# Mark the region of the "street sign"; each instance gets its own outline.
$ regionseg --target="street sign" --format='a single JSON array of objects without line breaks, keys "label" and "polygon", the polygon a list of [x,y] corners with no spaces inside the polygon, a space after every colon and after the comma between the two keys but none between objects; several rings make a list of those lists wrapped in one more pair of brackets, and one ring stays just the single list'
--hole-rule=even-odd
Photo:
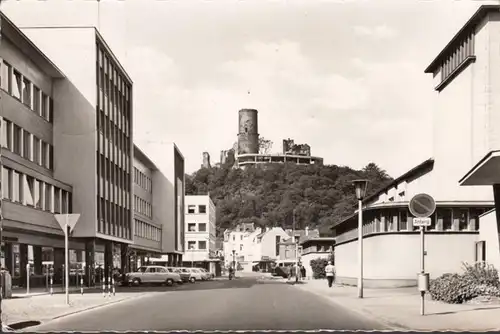
[{"label": "street sign", "polygon": [[431,218],[414,218],[413,221],[413,226],[419,227],[422,226],[430,226],[431,224]]},{"label": "street sign", "polygon": [[426,218],[432,215],[436,208],[436,204],[434,199],[430,195],[423,193],[414,196],[410,201],[408,206],[410,211],[415,217],[420,218]]},{"label": "street sign", "polygon": [[[55,217],[61,228],[64,231],[65,239],[65,286],[66,304],[69,305],[69,247],[69,243],[68,236],[73,230],[80,217],[80,214],[54,214]],[[69,231],[67,230],[69,226]]]},{"label": "street sign", "polygon": [[69,232],[70,234],[73,230],[80,217],[80,214],[56,214],[55,217],[60,226],[63,231],[65,230],[65,225],[69,226]]}]

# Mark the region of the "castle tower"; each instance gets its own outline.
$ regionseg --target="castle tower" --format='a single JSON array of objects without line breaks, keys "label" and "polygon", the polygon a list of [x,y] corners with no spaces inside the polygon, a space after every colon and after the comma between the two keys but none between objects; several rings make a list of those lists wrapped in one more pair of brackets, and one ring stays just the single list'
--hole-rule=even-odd
[{"label": "castle tower", "polygon": [[258,122],[258,111],[254,109],[243,109],[239,111],[239,122],[238,145],[238,154],[259,154],[259,145]]},{"label": "castle tower", "polygon": [[210,154],[207,152],[203,152],[203,160],[202,167],[205,168],[211,168],[210,158]]}]

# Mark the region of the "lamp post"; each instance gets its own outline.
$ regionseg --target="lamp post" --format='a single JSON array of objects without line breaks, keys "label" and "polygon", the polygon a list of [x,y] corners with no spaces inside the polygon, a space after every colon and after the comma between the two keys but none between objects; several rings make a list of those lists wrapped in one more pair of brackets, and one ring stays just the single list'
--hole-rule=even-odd
[{"label": "lamp post", "polygon": [[236,272],[236,263],[235,252],[236,252],[233,248],[232,252],[233,256],[233,268]]},{"label": "lamp post", "polygon": [[358,180],[352,180],[355,187],[356,197],[358,201],[358,266],[359,264],[358,282],[357,286],[358,288],[358,298],[363,298],[363,223],[362,202],[366,194],[367,187],[369,181],[364,179]]}]

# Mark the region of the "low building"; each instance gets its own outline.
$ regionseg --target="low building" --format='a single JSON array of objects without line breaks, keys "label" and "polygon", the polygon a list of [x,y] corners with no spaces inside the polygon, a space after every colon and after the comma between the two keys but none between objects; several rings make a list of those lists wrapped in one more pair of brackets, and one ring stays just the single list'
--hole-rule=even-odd
[{"label": "low building", "polygon": [[188,265],[198,267],[202,267],[208,270],[212,273],[216,273],[216,264],[219,261],[216,252],[216,208],[209,195],[186,195],[186,206],[187,210],[185,214],[185,221],[186,225],[185,230],[185,248],[184,265]]},{"label": "low building", "polygon": [[235,228],[231,230],[227,229],[224,232],[223,250],[225,263],[223,264],[227,267],[233,263],[238,261],[243,262],[245,261],[245,252],[249,247],[244,247],[247,242],[246,239],[247,236],[255,232],[260,233],[260,229],[256,228],[254,224],[238,224]]},{"label": "low building", "polygon": [[274,163],[291,163],[301,165],[309,165],[314,164],[323,165],[323,158],[312,156],[307,156],[295,154],[288,154],[272,153],[268,154],[250,153],[245,154],[237,154],[236,159],[235,166],[239,168],[244,168],[248,166],[255,165]]},{"label": "low building", "polygon": [[311,260],[322,259],[328,259],[333,258],[333,251],[335,243],[335,238],[325,237],[318,237],[305,238],[300,242],[301,252],[300,256],[300,260],[302,264],[306,270],[306,278],[313,278],[313,272],[311,264]]}]

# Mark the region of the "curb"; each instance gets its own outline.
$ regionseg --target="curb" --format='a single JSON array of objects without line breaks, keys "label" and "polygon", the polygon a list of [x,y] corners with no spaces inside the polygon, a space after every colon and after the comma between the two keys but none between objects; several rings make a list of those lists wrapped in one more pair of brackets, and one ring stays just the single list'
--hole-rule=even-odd
[{"label": "curb", "polygon": [[[147,293],[147,292],[140,295],[135,296],[131,296],[121,299],[109,302],[104,304],[96,305],[90,307],[77,310],[69,312],[47,319],[43,321],[38,325],[30,327],[25,327],[19,331],[24,331],[25,329],[29,329],[29,331],[36,331],[36,328],[40,326],[62,318],[81,313],[94,310],[129,300],[136,299],[149,296],[155,294],[164,292],[153,292]],[[23,323],[26,321],[21,321],[23,322],[19,322],[12,324],[7,325],[10,326],[14,326],[19,323]]]},{"label": "curb", "polygon": [[349,308],[337,301],[316,291],[303,288],[305,286],[302,286],[302,290],[316,295],[321,297],[331,303],[332,303],[349,311],[357,314],[388,327],[387,329],[390,331],[415,331],[415,330],[401,324],[394,322],[388,320],[380,317],[365,309],[357,309]]}]

